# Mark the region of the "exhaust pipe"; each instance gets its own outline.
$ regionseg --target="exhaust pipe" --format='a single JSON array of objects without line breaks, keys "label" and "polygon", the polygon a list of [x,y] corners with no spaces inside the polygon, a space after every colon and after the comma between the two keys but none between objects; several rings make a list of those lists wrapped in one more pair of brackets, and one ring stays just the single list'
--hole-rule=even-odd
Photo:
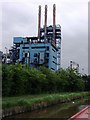
[{"label": "exhaust pipe", "polygon": [[38,39],[40,42],[40,34],[41,22],[41,6],[39,4],[39,8],[38,19]]},{"label": "exhaust pipe", "polygon": [[55,34],[55,30],[56,18],[56,5],[54,3],[53,8],[53,41],[56,47],[56,41]]},{"label": "exhaust pipe", "polygon": [[44,26],[45,24],[44,29],[45,35],[44,36],[44,40],[46,43],[46,39],[47,27],[47,5],[45,5],[45,17]]}]

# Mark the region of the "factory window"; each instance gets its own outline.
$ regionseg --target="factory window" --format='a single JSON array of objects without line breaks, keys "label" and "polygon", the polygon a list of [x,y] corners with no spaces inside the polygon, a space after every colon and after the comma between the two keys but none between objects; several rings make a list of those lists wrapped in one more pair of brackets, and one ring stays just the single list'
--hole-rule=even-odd
[{"label": "factory window", "polygon": [[29,47],[21,47],[24,49],[29,49]]},{"label": "factory window", "polygon": [[46,53],[46,57],[49,57],[49,53]]},{"label": "factory window", "polygon": [[56,64],[55,61],[52,61],[52,62]]},{"label": "factory window", "polygon": [[34,53],[34,57],[37,57],[37,53]]},{"label": "factory window", "polygon": [[21,41],[21,44],[23,44],[23,41]]},{"label": "factory window", "polygon": [[56,69],[52,68],[50,69],[54,70]]},{"label": "factory window", "polygon": [[25,53],[25,57],[27,57],[27,53]]},{"label": "factory window", "polygon": [[20,44],[16,44],[16,47],[20,47]]},{"label": "factory window", "polygon": [[52,57],[56,59],[56,57],[54,56]]},{"label": "factory window", "polygon": [[50,62],[49,61],[49,59],[46,59],[46,63]]},{"label": "factory window", "polygon": [[57,57],[58,58],[60,58],[59,54]]},{"label": "factory window", "polygon": [[34,63],[37,63],[38,62],[36,58],[34,59]]},{"label": "factory window", "polygon": [[32,47],[32,49],[43,48],[45,48],[45,46],[39,46],[35,47]]},{"label": "factory window", "polygon": [[48,47],[47,45],[46,50],[49,50],[49,46]]},{"label": "factory window", "polygon": [[57,53],[60,54],[60,52]]},{"label": "factory window", "polygon": [[55,50],[53,48],[52,50],[55,52]]}]

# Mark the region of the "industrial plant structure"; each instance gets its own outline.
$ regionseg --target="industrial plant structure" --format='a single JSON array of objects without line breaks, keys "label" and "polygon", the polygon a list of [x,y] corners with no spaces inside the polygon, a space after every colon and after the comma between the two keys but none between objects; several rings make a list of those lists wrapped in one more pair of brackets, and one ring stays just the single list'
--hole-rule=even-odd
[{"label": "industrial plant structure", "polygon": [[75,71],[79,73],[79,64],[75,63],[77,62],[71,61],[70,62],[70,69],[72,69],[77,70]]},{"label": "industrial plant structure", "polygon": [[47,5],[45,5],[45,19],[43,28],[41,28],[41,6],[39,6],[38,21],[38,36],[34,37],[14,37],[13,43],[13,47],[11,51],[13,61],[16,62],[20,62],[24,64],[28,63],[30,67],[34,67],[37,68],[42,65],[48,68],[53,70],[54,71],[58,71],[56,70],[60,69],[61,63],[60,65],[61,57],[61,27],[60,25],[56,25],[56,6],[54,3],[53,8],[53,25],[47,26]]}]

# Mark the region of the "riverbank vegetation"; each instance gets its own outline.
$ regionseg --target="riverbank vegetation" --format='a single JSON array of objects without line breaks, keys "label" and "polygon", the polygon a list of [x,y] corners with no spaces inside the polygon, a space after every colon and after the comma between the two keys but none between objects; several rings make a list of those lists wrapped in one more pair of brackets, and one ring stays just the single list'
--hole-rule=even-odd
[{"label": "riverbank vegetation", "polygon": [[71,92],[84,91],[85,87],[85,84],[80,74],[75,71],[76,70],[68,69],[62,69],[56,72],[51,71],[51,70],[44,67],[43,66],[38,68],[38,70],[34,68],[30,69],[29,66],[23,66],[20,64],[13,65],[9,65],[3,64],[2,67],[2,94],[4,97],[7,96],[19,96],[23,95],[38,94],[54,93],[67,92]]},{"label": "riverbank vegetation", "polygon": [[19,106],[32,107],[34,104],[34,106],[39,104],[39,107],[43,105],[43,107],[46,107],[50,105],[59,103],[70,102],[70,101],[78,99],[83,98],[89,95],[88,92],[84,92],[70,93],[66,92],[68,93],[63,93],[51,94],[47,94],[33,95],[22,96],[12,97],[4,97],[3,100],[2,105],[3,109],[9,108],[13,108],[17,106],[21,107]]},{"label": "riverbank vegetation", "polygon": [[46,107],[59,103],[63,103],[72,101],[78,99],[83,98],[89,95],[89,93],[87,92],[82,92],[84,91],[87,84],[84,84],[88,81],[85,82],[86,78],[81,76],[81,75],[74,70],[72,69],[60,69],[59,71],[55,72],[51,71],[51,70],[46,68],[42,66],[37,69],[34,68],[30,69],[28,65],[23,65],[19,64],[13,65],[9,65],[3,64],[2,67],[2,97],[2,109],[3,107],[2,115],[3,117],[20,113],[34,110]]}]

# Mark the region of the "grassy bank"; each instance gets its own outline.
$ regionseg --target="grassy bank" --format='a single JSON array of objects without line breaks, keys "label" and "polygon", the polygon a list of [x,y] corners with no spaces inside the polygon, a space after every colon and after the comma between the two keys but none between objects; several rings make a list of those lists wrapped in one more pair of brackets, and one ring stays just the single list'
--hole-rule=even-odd
[{"label": "grassy bank", "polygon": [[81,92],[79,93],[64,93],[52,94],[48,94],[34,95],[21,96],[15,97],[4,97],[2,100],[2,106],[3,110],[6,109],[18,106],[25,106],[28,107],[26,106],[30,107],[36,104],[41,103],[47,103],[48,105],[47,106],[51,104],[61,103],[64,102],[68,102],[72,100],[84,97],[88,95],[90,93],[86,92]]}]

